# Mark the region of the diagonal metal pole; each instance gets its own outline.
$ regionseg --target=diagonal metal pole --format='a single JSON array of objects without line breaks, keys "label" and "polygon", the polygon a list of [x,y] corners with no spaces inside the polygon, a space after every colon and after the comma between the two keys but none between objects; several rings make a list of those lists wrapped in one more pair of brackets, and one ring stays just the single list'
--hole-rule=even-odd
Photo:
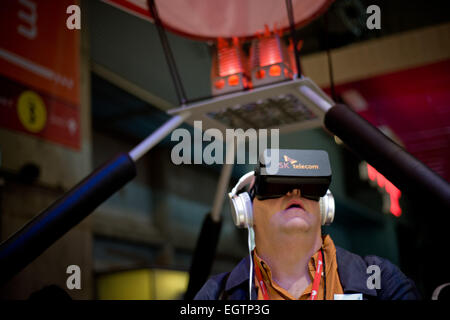
[{"label": "diagonal metal pole", "polygon": [[0,287],[39,256],[49,247],[71,229],[79,223],[107,199],[136,176],[135,162],[185,120],[190,115],[187,111],[172,118],[141,143],[128,153],[121,153],[94,171],[78,184],[68,191],[58,200],[31,220],[17,232],[0,244]]},{"label": "diagonal metal pole", "polygon": [[185,120],[190,116],[189,112],[185,111],[173,117],[164,124],[153,133],[149,136],[133,149],[129,152],[129,156],[135,161],[139,159],[146,153],[163,139],[171,132],[176,128]]},{"label": "diagonal metal pole", "polygon": [[178,71],[172,51],[168,40],[166,32],[161,20],[154,0],[149,0],[147,1],[150,13],[154,20],[158,33],[164,52],[169,69],[175,88],[178,99],[181,105],[185,105],[187,102],[187,97]]},{"label": "diagonal metal pole", "polygon": [[[184,112],[173,117],[128,153],[121,153],[94,171],[55,202],[32,219],[24,226],[0,245],[0,287],[45,251],[49,247],[71,229],[79,223],[108,198],[136,176],[136,169],[135,162],[139,159],[190,116],[190,112]],[[158,15],[154,1],[150,0],[149,7],[155,20],[168,62],[170,71],[174,81],[177,93],[181,104],[185,104],[186,97],[168,42],[167,38]]]}]

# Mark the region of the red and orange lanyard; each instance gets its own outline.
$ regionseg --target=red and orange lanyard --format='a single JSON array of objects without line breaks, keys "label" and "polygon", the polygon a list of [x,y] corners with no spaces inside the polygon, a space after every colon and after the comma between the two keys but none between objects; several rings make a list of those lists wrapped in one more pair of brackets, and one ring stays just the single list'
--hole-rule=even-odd
[{"label": "red and orange lanyard", "polygon": [[[322,251],[318,251],[318,259],[317,263],[316,270],[313,282],[311,295],[310,300],[316,300],[317,298],[319,286],[322,274],[323,262]],[[263,280],[260,269],[256,263],[255,264],[255,272],[257,279],[258,282],[261,289],[264,300],[269,300],[269,296],[268,293],[267,288]]]}]

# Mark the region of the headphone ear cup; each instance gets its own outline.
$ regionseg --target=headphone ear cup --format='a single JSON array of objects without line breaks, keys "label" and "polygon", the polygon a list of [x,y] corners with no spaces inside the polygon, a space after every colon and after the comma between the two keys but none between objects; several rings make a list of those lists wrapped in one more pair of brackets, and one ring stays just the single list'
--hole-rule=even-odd
[{"label": "headphone ear cup", "polygon": [[247,192],[243,192],[238,195],[233,196],[230,202],[231,212],[234,224],[239,228],[248,228],[253,226],[253,211],[251,197]]},{"label": "headphone ear cup", "polygon": [[327,190],[327,192],[325,196],[320,198],[319,203],[320,207],[321,221],[322,226],[326,225],[330,225],[333,222],[335,213],[335,203],[334,198],[330,190]]}]

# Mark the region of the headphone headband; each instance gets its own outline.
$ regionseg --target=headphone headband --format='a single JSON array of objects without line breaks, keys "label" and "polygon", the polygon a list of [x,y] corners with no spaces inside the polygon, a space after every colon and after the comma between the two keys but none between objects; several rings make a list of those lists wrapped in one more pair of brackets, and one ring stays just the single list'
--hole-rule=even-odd
[{"label": "headphone headband", "polygon": [[236,195],[236,194],[243,186],[248,185],[252,182],[254,175],[254,171],[252,171],[245,174],[245,175],[240,178],[238,182],[229,194],[229,196],[230,198]]}]

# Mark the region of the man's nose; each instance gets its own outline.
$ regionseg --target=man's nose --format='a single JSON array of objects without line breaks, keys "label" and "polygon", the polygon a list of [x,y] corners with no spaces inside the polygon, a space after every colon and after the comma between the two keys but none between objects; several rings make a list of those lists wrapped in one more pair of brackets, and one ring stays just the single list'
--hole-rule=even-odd
[{"label": "man's nose", "polygon": [[293,189],[293,190],[288,192],[287,195],[288,196],[300,196],[301,194],[300,189]]}]

